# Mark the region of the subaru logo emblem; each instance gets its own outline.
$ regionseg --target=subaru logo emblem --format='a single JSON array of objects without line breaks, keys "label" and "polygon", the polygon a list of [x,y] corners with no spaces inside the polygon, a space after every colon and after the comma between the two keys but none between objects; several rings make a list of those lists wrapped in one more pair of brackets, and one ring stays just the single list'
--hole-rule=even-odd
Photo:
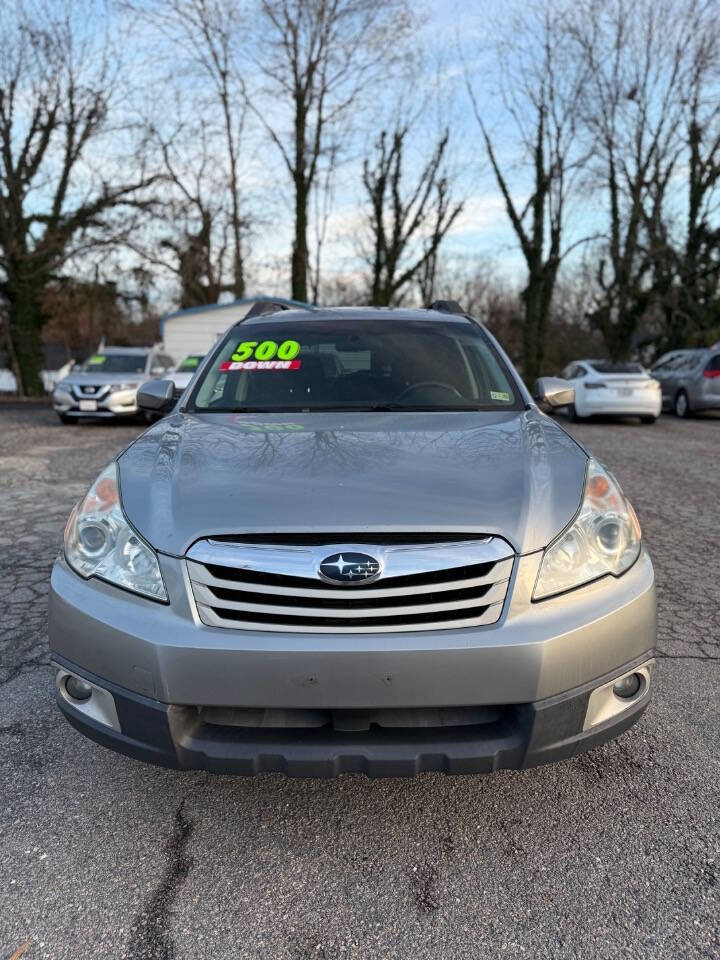
[{"label": "subaru logo emblem", "polygon": [[356,552],[341,552],[326,557],[319,563],[318,574],[323,581],[335,584],[360,584],[370,582],[380,576],[382,568],[380,562],[370,555]]}]

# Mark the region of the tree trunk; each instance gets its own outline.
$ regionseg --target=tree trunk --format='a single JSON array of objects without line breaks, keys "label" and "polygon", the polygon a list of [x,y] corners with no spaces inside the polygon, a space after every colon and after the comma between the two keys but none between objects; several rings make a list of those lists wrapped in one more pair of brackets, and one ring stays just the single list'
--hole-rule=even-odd
[{"label": "tree trunk", "polygon": [[44,396],[44,388],[41,375],[44,360],[41,337],[44,320],[41,304],[43,284],[34,279],[18,276],[10,276],[8,280],[10,331],[11,348],[17,368],[16,375],[18,391],[21,396]]},{"label": "tree trunk", "polygon": [[304,180],[297,176],[295,187],[295,236],[292,250],[291,271],[291,295],[293,299],[308,302],[307,280],[309,255],[307,238],[308,216],[307,210],[308,204],[308,194]]},{"label": "tree trunk", "polygon": [[523,378],[528,389],[533,393],[537,378],[541,375],[540,366],[544,346],[541,342],[540,337],[542,306],[542,282],[540,278],[531,276],[527,286],[522,295],[525,305],[525,321],[523,333]]}]

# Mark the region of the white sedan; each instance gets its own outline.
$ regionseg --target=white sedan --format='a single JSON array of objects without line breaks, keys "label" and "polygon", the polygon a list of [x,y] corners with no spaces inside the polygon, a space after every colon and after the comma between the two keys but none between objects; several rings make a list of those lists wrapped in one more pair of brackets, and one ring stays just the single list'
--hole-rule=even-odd
[{"label": "white sedan", "polygon": [[660,414],[662,401],[660,385],[639,363],[621,363],[604,360],[582,360],[573,362],[566,367],[562,375],[575,387],[575,404],[568,409],[571,420],[578,421],[594,415],[638,416],[643,423],[653,423]]}]

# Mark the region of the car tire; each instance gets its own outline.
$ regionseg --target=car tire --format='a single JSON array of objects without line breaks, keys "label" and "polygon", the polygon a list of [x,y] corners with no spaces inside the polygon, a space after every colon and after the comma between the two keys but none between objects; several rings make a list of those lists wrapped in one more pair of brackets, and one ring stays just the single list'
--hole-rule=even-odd
[{"label": "car tire", "polygon": [[577,412],[576,406],[572,403],[568,408],[568,416],[570,421],[574,423],[579,423],[587,421],[587,417],[580,416]]},{"label": "car tire", "polygon": [[642,424],[654,424],[658,418],[652,415],[648,415],[646,416],[640,416],[640,420]]},{"label": "car tire", "polygon": [[685,390],[679,390],[675,397],[673,405],[673,410],[675,415],[680,418],[688,418],[691,414],[688,395]]},{"label": "car tire", "polygon": [[77,418],[71,417],[65,414],[58,414],[60,421],[64,424],[77,424],[80,420]]}]

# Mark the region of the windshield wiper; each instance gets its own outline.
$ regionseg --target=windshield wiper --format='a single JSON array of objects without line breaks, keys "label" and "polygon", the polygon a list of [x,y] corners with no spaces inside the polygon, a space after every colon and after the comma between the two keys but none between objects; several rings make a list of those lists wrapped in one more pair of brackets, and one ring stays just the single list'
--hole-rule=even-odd
[{"label": "windshield wiper", "polygon": [[346,409],[355,409],[373,412],[394,412],[398,411],[407,412],[459,412],[478,411],[485,408],[475,404],[455,405],[450,406],[428,405],[409,405],[392,402],[386,402],[351,408],[343,408]]},{"label": "windshield wiper", "polygon": [[267,413],[282,414],[295,413],[332,412],[344,413],[353,412],[469,412],[486,411],[490,408],[475,404],[447,406],[427,405],[409,405],[390,401],[367,404],[349,405],[306,405],[275,407],[258,406],[212,407],[193,408],[188,412],[207,413],[225,413],[244,414]]}]

